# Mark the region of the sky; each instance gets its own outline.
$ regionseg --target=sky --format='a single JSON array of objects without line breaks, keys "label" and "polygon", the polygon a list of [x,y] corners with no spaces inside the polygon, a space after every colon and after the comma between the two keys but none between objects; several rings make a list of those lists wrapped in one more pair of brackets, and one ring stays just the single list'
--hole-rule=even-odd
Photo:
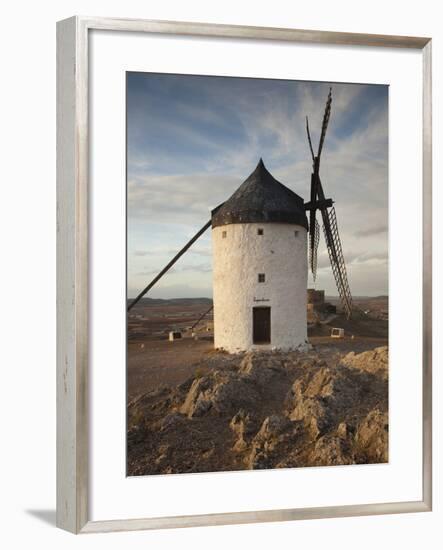
[{"label": "sky", "polygon": [[[351,291],[355,296],[388,294],[388,86],[376,85],[143,73],[127,73],[127,133],[128,297],[136,296],[210,218],[211,209],[228,199],[255,168],[260,158],[275,178],[308,201],[312,163],[306,135],[305,118],[308,114],[313,144],[316,151],[328,90],[332,86],[332,110],[321,159],[320,176],[326,196],[334,200]],[[150,298],[212,297],[212,256],[210,228],[188,251],[149,293]],[[326,290],[327,295],[336,296],[337,292],[322,233],[319,248],[317,281],[308,278],[308,286]]]}]

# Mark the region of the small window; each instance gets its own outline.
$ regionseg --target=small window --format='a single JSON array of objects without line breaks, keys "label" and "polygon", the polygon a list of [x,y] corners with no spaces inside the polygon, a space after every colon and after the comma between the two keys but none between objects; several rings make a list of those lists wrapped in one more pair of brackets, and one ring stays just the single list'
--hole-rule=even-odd
[{"label": "small window", "polygon": [[257,233],[259,235],[263,235],[264,233],[263,228],[258,228]]},{"label": "small window", "polygon": [[260,283],[264,283],[265,281],[265,274],[263,273],[259,273],[258,276],[258,282]]},{"label": "small window", "polygon": [[227,237],[227,231],[222,231],[222,237],[223,239]]},{"label": "small window", "polygon": [[300,231],[296,230],[294,232],[295,237],[298,237],[299,232]]}]

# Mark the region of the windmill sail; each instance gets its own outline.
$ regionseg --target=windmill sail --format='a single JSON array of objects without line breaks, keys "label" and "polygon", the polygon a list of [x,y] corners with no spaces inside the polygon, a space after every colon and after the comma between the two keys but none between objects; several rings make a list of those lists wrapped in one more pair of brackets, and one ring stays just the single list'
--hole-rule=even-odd
[{"label": "windmill sail", "polygon": [[336,215],[334,206],[329,211],[325,208],[322,212],[324,223],[323,228],[330,261],[334,277],[341,301],[347,317],[350,318],[352,313],[352,298],[347,276],[346,266],[340,239]]},{"label": "windmill sail", "polygon": [[314,154],[308,119],[306,117],[306,128],[309,146],[313,162],[313,172],[311,178],[311,191],[310,202],[306,204],[305,208],[310,210],[309,221],[309,264],[315,282],[317,271],[317,256],[319,240],[319,227],[316,218],[316,211],[320,210],[323,221],[323,228],[330,261],[334,277],[343,308],[349,319],[352,313],[352,298],[348,281],[345,262],[342,249],[335,210],[331,199],[326,199],[319,176],[321,154],[331,113],[332,97],[332,90],[330,89],[326,103],[317,154]]},{"label": "windmill sail", "polygon": [[314,281],[316,280],[317,269],[318,255],[318,249],[320,237],[320,228],[319,224],[315,218],[314,223],[313,239],[314,241],[313,246],[309,246],[309,263],[313,277]]}]

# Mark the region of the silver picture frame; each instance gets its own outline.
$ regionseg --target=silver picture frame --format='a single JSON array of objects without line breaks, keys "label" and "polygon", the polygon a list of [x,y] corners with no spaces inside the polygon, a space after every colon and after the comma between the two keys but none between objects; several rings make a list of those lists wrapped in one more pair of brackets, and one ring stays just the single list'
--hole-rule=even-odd
[{"label": "silver picture frame", "polygon": [[[432,219],[432,155],[431,38],[258,27],[163,21],[105,18],[77,16],[58,22],[57,27],[57,310],[57,526],[73,533],[87,533],[280,521],[431,511],[432,507]],[[88,412],[88,175],[89,158],[88,115],[88,46],[90,30],[98,30],[213,37],[281,41],[329,45],[369,46],[385,48],[406,48],[420,51],[423,59],[422,87],[423,91],[423,173],[423,362],[423,443],[422,500],[415,501],[242,512],[154,518],[140,518],[90,522],[88,488],[88,449],[89,445]]]}]

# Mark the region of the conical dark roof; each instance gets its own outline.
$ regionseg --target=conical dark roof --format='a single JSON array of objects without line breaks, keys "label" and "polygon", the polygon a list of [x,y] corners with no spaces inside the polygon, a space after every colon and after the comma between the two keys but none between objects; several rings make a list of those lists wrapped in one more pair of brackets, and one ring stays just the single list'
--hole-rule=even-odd
[{"label": "conical dark roof", "polygon": [[305,212],[303,199],[291,190],[276,180],[269,172],[261,159],[256,168],[251,174],[225,203],[212,211],[212,227],[237,223],[289,223],[299,225],[308,228],[307,218]]}]

